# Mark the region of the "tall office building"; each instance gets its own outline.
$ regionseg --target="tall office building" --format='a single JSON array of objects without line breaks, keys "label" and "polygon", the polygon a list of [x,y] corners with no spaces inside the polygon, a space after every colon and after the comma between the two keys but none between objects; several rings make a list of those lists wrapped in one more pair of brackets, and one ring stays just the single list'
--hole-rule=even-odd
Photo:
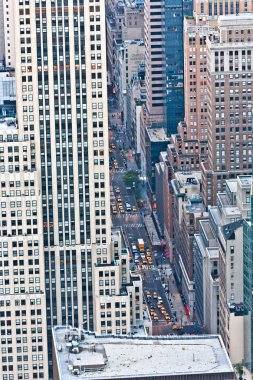
[{"label": "tall office building", "polygon": [[105,28],[105,12],[103,0],[60,0],[51,2],[40,0],[14,0],[14,6],[18,125],[19,133],[25,141],[33,140],[34,150],[28,149],[27,158],[30,162],[30,170],[39,172],[42,203],[42,216],[46,293],[46,306],[48,335],[49,359],[51,352],[50,338],[52,325],[63,324],[79,326],[105,334],[127,334],[138,319],[142,319],[142,288],[139,276],[130,277],[128,252],[121,243],[121,233],[111,229],[109,189],[109,170],[106,55]]},{"label": "tall office building", "polygon": [[252,41],[253,37],[253,14],[219,16],[217,30],[208,34],[207,41],[207,57],[208,131],[208,161],[202,164],[203,180],[203,194],[206,204],[213,204],[216,200],[216,193],[223,190],[226,179],[235,177],[240,174],[251,174],[252,166],[252,91],[253,57]]},{"label": "tall office building", "polygon": [[183,31],[184,27],[184,17],[193,15],[193,1],[189,0],[185,1],[181,0],[172,0],[174,1],[165,0],[165,51],[166,73],[166,112],[167,130],[169,134],[177,132],[177,127],[179,122],[184,120],[184,115],[185,111],[184,106],[184,35]]},{"label": "tall office building", "polygon": [[253,307],[253,297],[252,293],[253,279],[253,227],[252,229],[253,215],[252,213],[253,209],[253,205],[252,188],[251,191],[251,221],[244,221],[243,228],[243,288],[244,304],[248,311],[248,316],[245,321],[244,336],[244,365],[252,374],[253,370]]},{"label": "tall office building", "polygon": [[251,12],[253,11],[253,5],[251,1],[246,0],[222,0],[218,1],[214,0],[194,0],[194,10],[196,14],[200,15],[204,14],[209,16],[212,18],[217,18],[217,16],[232,14],[235,14]]},{"label": "tall office building", "polygon": [[0,0],[0,58],[0,64],[2,63],[7,66],[15,67],[15,45],[14,22],[14,4],[13,0]]},{"label": "tall office building", "polygon": [[184,19],[184,52],[185,56],[184,63],[185,103],[185,120],[187,127],[187,138],[191,140],[198,140],[202,144],[207,144],[208,119],[207,110],[207,71],[206,38],[209,32],[213,28],[209,24],[206,16],[195,15],[195,18]]},{"label": "tall office building", "polygon": [[165,121],[166,103],[165,96],[165,82],[166,78],[165,61],[165,50],[164,29],[165,25],[164,12],[164,0],[155,1],[153,0],[144,0],[144,33],[145,55],[145,78],[147,94],[146,105],[147,110],[146,117],[147,126],[153,123],[163,124]]},{"label": "tall office building", "polygon": [[14,121],[10,124],[10,119],[0,119],[0,194],[1,198],[0,207],[1,220],[0,227],[0,317],[1,321],[0,362],[0,372],[2,380],[30,379],[41,378],[48,379],[47,368],[47,332],[45,310],[46,306],[44,266],[43,239],[41,197],[39,172],[32,165],[31,159],[36,151],[34,134],[25,134]]}]

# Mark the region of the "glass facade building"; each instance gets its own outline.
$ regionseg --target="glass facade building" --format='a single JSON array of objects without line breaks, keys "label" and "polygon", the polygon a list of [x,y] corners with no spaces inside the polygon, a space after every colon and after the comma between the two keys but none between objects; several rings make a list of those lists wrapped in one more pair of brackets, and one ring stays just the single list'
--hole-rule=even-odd
[{"label": "glass facade building", "polygon": [[253,284],[253,239],[252,222],[244,221],[243,230],[243,274],[244,296],[244,304],[249,314],[245,317],[244,332],[244,364],[247,369],[252,372],[253,370],[253,328],[252,330],[253,322],[252,312],[253,310],[253,296],[252,292]]},{"label": "glass facade building", "polygon": [[175,0],[173,1],[165,0],[165,49],[166,71],[166,97],[167,109],[166,113],[167,123],[167,130],[169,134],[177,132],[177,126],[180,121],[184,120],[184,55],[183,32],[184,16],[191,16],[193,12],[193,0]]}]

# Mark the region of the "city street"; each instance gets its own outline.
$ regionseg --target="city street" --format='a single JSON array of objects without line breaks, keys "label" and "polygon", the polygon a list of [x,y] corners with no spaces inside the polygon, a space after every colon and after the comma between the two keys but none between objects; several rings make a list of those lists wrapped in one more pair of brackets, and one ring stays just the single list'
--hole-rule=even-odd
[{"label": "city street", "polygon": [[[181,298],[175,283],[168,259],[166,259],[163,253],[163,248],[159,246],[152,250],[152,246],[151,242],[153,235],[157,235],[156,231],[148,231],[144,222],[144,215],[151,215],[151,211],[146,202],[146,207],[140,209],[137,204],[133,187],[126,187],[124,180],[125,173],[130,170],[138,170],[137,166],[133,157],[130,144],[125,130],[121,123],[120,113],[115,111],[109,114],[110,126],[109,136],[110,138],[110,163],[111,185],[111,204],[114,208],[112,215],[112,224],[122,228],[126,243],[132,255],[132,244],[137,245],[138,239],[143,239],[144,243],[145,249],[151,249],[152,255],[152,265],[143,265],[141,257],[139,263],[135,265],[132,259],[132,270],[134,270],[142,276],[144,293],[143,298],[145,307],[149,309],[149,312],[153,321],[153,335],[193,333],[193,325],[189,321],[185,313]],[[145,193],[145,187],[140,190],[145,201],[147,197]],[[126,211],[126,204],[131,205],[131,211]],[[154,294],[160,297],[160,305],[156,298],[153,298]],[[173,324],[177,326],[178,330],[173,329]]]}]

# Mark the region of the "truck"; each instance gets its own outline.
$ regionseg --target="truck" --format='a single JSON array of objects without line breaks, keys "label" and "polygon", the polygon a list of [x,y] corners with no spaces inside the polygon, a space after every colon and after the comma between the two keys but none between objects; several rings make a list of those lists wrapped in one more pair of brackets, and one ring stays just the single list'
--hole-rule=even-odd
[{"label": "truck", "polygon": [[145,250],[144,242],[143,239],[138,239],[138,247],[140,252],[144,252]]}]

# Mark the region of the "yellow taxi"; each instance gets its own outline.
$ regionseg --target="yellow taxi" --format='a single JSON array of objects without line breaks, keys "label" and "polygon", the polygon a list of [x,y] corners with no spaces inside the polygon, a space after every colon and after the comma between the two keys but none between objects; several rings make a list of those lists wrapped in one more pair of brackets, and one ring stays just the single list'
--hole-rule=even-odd
[{"label": "yellow taxi", "polygon": [[112,214],[117,214],[117,209],[115,205],[111,207],[112,211]]}]

